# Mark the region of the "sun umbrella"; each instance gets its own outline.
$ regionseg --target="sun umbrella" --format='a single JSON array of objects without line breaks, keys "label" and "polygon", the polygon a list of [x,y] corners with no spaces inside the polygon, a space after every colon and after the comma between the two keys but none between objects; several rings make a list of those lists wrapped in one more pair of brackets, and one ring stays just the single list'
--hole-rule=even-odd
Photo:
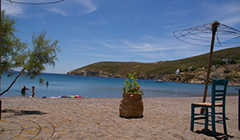
[{"label": "sun umbrella", "polygon": [[[203,98],[203,102],[206,102],[206,98],[209,81],[209,77],[210,73],[212,58],[213,50],[215,42],[215,37],[219,46],[226,45],[228,45],[229,48],[230,47],[236,46],[240,44],[239,40],[240,36],[240,31],[226,25],[222,24],[221,23],[217,21],[213,21],[213,22],[209,24],[205,24],[192,28],[180,30],[177,30],[173,33],[175,37],[179,40],[189,44],[194,45],[203,46],[208,45],[210,36],[211,34],[211,43],[210,47],[209,60],[207,74],[205,85],[204,93]],[[204,110],[200,111],[203,112],[203,111]],[[221,39],[221,43],[220,41]]]}]

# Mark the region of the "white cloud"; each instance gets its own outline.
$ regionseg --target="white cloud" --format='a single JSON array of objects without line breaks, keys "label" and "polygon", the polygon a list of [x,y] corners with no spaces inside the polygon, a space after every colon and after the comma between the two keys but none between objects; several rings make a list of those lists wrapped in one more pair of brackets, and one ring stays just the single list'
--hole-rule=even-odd
[{"label": "white cloud", "polygon": [[84,14],[87,14],[92,12],[96,10],[97,8],[98,7],[94,4],[93,3],[91,0],[76,0],[88,9],[87,12],[86,10]]},{"label": "white cloud", "polygon": [[167,50],[176,49],[186,49],[187,45],[184,44],[181,48],[180,46],[180,42],[176,39],[167,39],[151,38],[155,40],[151,41],[145,41],[138,43],[133,43],[127,40],[122,40],[126,45],[129,51],[140,52],[154,52]]},{"label": "white cloud", "polygon": [[115,48],[115,46],[101,41],[99,43],[109,48]]},{"label": "white cloud", "polygon": [[[61,4],[57,4],[49,5],[47,6],[49,11],[60,14],[64,16],[68,16],[73,15],[77,13],[82,15],[83,14],[87,14],[93,12],[99,8],[95,5],[95,3],[90,0],[83,0],[67,1],[69,0],[62,2]],[[2,5],[2,10],[6,10],[6,14],[11,15],[17,17],[26,16],[25,14],[24,16],[25,9],[32,5],[23,4],[9,3],[4,0],[1,1]],[[23,2],[25,1],[23,0],[22,0]],[[40,6],[39,6],[40,8],[42,7]],[[47,0],[43,0],[45,1]],[[43,2],[42,0],[41,2]],[[49,8],[50,7],[52,8]],[[76,12],[77,11],[79,12]]]},{"label": "white cloud", "polygon": [[62,10],[55,8],[51,8],[50,11],[57,13],[58,13],[64,16],[68,16],[67,12],[66,12],[63,10]]},{"label": "white cloud", "polygon": [[98,9],[98,8],[95,4],[95,3],[90,0],[65,0],[65,1],[58,5],[59,4],[54,5],[54,8],[47,9],[52,12],[54,12],[60,14],[64,16],[72,16],[78,14],[82,15],[90,13]]},{"label": "white cloud", "polygon": [[[219,20],[220,23],[226,24],[230,26],[234,26],[235,25],[240,24],[240,19],[239,15],[240,11],[240,2],[231,2],[233,3],[223,4],[214,4],[216,3],[209,4],[209,3],[205,5],[207,9],[206,15],[210,15],[208,14],[211,13],[211,16],[209,17]],[[211,8],[214,7],[216,8]]]},{"label": "white cloud", "polygon": [[[74,49],[74,53],[90,56],[97,56],[102,59],[106,59],[115,60],[117,55],[118,60],[124,60],[128,59],[133,56],[134,56],[134,60],[140,62],[154,62],[164,60],[175,60],[193,56],[202,54],[210,52],[209,51],[209,47],[207,47],[195,46],[184,43],[174,38],[170,39],[165,39],[155,38],[151,36],[142,36],[147,39],[145,40],[135,42],[131,40],[116,39],[104,40],[92,40],[87,41],[93,43],[90,45],[85,45],[86,41],[81,41],[77,43],[76,47],[80,49]],[[94,46],[100,46],[96,48],[91,47]],[[110,54],[108,53],[111,52]]]},{"label": "white cloud", "polygon": [[229,17],[222,20],[221,19],[221,23],[231,26],[233,26],[239,24],[240,24],[240,16],[236,16],[232,17]]},{"label": "white cloud", "polygon": [[22,15],[24,12],[23,6],[15,4],[10,4],[12,3],[7,2],[4,0],[2,0],[1,3],[2,8],[0,9],[5,10],[6,14],[9,15],[18,17]]}]

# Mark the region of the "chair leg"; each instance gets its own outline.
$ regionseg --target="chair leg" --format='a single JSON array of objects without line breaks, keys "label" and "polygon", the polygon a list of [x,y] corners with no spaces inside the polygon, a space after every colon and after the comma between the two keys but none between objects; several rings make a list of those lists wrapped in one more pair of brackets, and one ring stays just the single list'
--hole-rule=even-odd
[{"label": "chair leg", "polygon": [[212,113],[211,111],[212,115],[211,113],[212,119],[212,135],[215,136],[216,136],[216,130],[215,117],[215,107],[212,107],[211,109]]},{"label": "chair leg", "polygon": [[223,111],[223,122],[224,132],[227,136],[227,132],[226,119],[225,108],[221,108],[223,109],[222,113]]},{"label": "chair leg", "polygon": [[193,104],[191,104],[191,121],[190,130],[193,131],[194,127],[194,118],[195,112],[195,108]]},{"label": "chair leg", "polygon": [[209,114],[208,113],[208,109],[209,108],[205,107],[205,129],[208,129],[208,120]]}]

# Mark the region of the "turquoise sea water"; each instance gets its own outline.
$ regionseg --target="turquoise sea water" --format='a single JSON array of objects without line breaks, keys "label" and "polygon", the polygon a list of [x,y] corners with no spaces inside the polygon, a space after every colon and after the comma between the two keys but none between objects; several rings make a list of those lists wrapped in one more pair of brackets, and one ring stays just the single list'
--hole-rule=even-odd
[{"label": "turquoise sea water", "polygon": [[[35,85],[36,94],[35,92],[35,97],[44,97],[42,96],[51,97],[56,97],[64,95],[68,96],[73,95],[79,95],[83,97],[99,97],[114,98],[118,98],[122,96],[122,90],[123,84],[126,80],[123,78],[115,78],[99,77],[79,76],[56,74],[51,74],[45,73],[37,78],[32,80],[23,76],[19,77],[17,81],[9,91],[1,96],[4,97],[17,96],[21,96],[21,87],[25,86],[31,90],[26,90],[26,96],[31,96],[32,91],[31,87]],[[143,97],[182,97],[203,96],[204,88],[205,85],[199,84],[180,83],[172,82],[155,83],[154,81],[150,80],[139,80],[138,81],[140,85],[144,92]],[[1,81],[1,92],[7,89],[16,76],[17,74],[11,77],[7,77],[7,74],[3,74]],[[228,95],[238,95],[238,91],[233,86],[229,86],[227,91]],[[40,85],[39,80],[41,77],[45,79],[45,82],[48,81],[50,86],[46,86],[45,83]],[[211,84],[208,87],[208,94],[210,95]]]}]

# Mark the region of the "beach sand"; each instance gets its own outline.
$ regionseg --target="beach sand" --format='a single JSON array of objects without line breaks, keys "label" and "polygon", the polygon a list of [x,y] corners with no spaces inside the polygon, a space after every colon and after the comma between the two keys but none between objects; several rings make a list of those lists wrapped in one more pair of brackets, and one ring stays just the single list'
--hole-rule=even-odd
[{"label": "beach sand", "polygon": [[[17,139],[32,139],[45,140],[49,139],[58,140],[74,139],[78,140],[85,139],[89,139],[96,140],[101,139],[105,140],[109,139],[113,140],[117,139],[124,140],[147,140],[154,139],[175,140],[183,139],[187,140],[200,139],[217,139],[211,135],[211,126],[209,126],[209,130],[205,130],[203,125],[195,124],[194,132],[190,131],[190,124],[191,102],[202,102],[202,97],[165,97],[143,98],[144,107],[143,118],[133,119],[128,119],[119,117],[119,107],[121,98],[77,98],[73,99],[69,98],[41,98],[19,97],[1,97],[2,103],[2,118],[0,122],[0,140]],[[228,96],[226,105],[227,127],[229,136],[224,136],[222,124],[218,124],[216,126],[218,134],[217,138],[240,139],[240,132],[238,129],[238,96]],[[210,96],[206,99],[209,100]]]}]

